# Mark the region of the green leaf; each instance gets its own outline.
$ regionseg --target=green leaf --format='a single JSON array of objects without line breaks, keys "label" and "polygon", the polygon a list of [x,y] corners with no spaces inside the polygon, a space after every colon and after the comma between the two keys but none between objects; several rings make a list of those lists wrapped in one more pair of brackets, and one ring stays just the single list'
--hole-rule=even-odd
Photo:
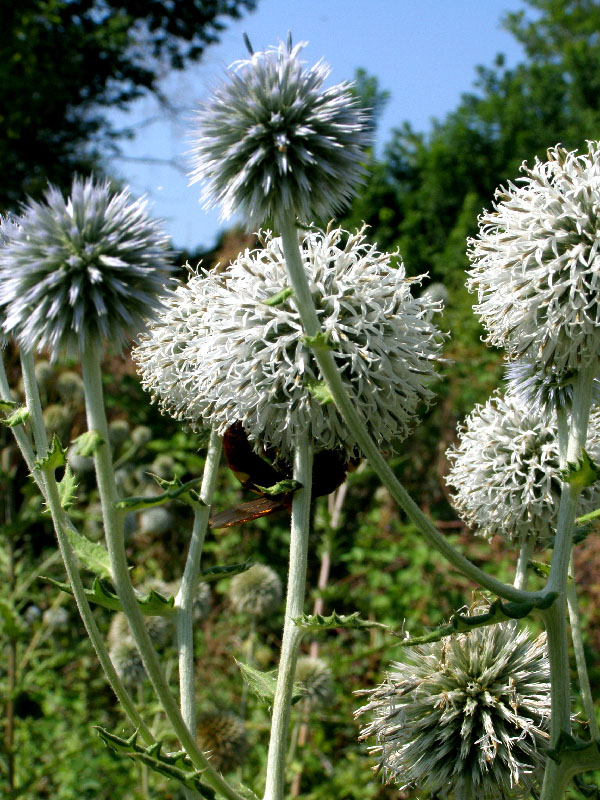
[{"label": "green leaf", "polygon": [[109,555],[105,547],[99,543],[92,542],[84,536],[79,533],[72,527],[66,527],[65,531],[66,535],[82,566],[102,578],[106,578],[110,579],[112,576]]},{"label": "green leaf", "polygon": [[231,577],[246,571],[256,562],[249,560],[246,561],[229,565],[218,565],[207,568],[200,572],[200,580],[206,582],[210,582],[219,580],[225,577]]},{"label": "green leaf", "polygon": [[318,381],[314,379],[308,379],[304,382],[310,394],[322,405],[327,405],[333,401],[333,396],[330,391],[330,390],[325,381]]},{"label": "green leaf", "polygon": [[593,485],[600,477],[600,467],[596,465],[585,450],[583,448],[581,459],[577,462],[569,462],[566,469],[561,471],[561,475],[564,481],[568,483],[572,486],[581,490]]},{"label": "green leaf", "polygon": [[105,441],[97,430],[90,430],[77,437],[74,441],[74,452],[79,455],[85,457],[92,457],[97,453],[98,449]]},{"label": "green leaf", "polygon": [[63,478],[58,484],[58,488],[61,505],[67,511],[74,503],[78,486],[73,473],[69,465],[67,464]]},{"label": "green leaf", "polygon": [[314,615],[310,614],[305,614],[293,619],[293,622],[299,627],[306,631],[329,630],[338,628],[357,629],[365,629],[376,628],[390,630],[389,626],[373,621],[360,619],[360,612],[354,612],[348,615],[339,615],[334,611],[331,615],[325,616],[318,614]]},{"label": "green leaf", "polygon": [[11,428],[17,427],[17,426],[22,424],[30,417],[30,413],[26,406],[20,406],[7,415],[5,419],[1,420],[1,422]]},{"label": "green leaf", "polygon": [[8,412],[12,410],[17,408],[18,404],[16,401],[10,400],[0,399],[0,411]]},{"label": "green leaf", "polygon": [[313,349],[329,350],[333,349],[331,341],[328,335],[322,331],[313,336],[305,336],[301,338],[303,342]]},{"label": "green leaf", "polygon": [[36,460],[35,467],[43,471],[47,470],[52,471],[66,464],[66,454],[56,434],[54,434],[51,446],[44,457]]},{"label": "green leaf", "polygon": [[[272,702],[274,698],[278,672],[276,669],[266,672],[261,671],[240,661],[235,660],[242,674],[243,679],[259,698],[268,702]],[[306,693],[305,689],[294,683],[292,695],[292,704],[297,703]]]},{"label": "green leaf", "polygon": [[284,479],[269,487],[256,486],[258,489],[265,494],[271,496],[277,496],[283,494],[288,494],[302,488],[302,484],[297,481],[290,479]]},{"label": "green leaf", "polygon": [[276,306],[281,304],[288,298],[293,295],[293,291],[290,287],[286,287],[279,292],[267,299],[262,302],[268,306]]},{"label": "green leaf", "polygon": [[146,509],[176,500],[192,506],[204,506],[206,505],[195,490],[202,482],[202,477],[183,483],[177,479],[171,482],[165,481],[157,476],[153,476],[164,486],[169,487],[166,491],[159,495],[153,496],[142,496],[126,498],[115,503],[115,508],[129,512]]},{"label": "green leaf", "polygon": [[27,629],[25,624],[16,610],[10,602],[4,599],[0,599],[0,629],[9,640],[16,640],[20,639],[27,634]]},{"label": "green leaf", "polygon": [[128,739],[124,739],[109,732],[99,726],[94,726],[104,744],[115,754],[128,757],[147,766],[155,772],[165,777],[176,780],[188,789],[198,793],[207,800],[214,800],[216,795],[213,789],[202,782],[203,772],[196,769],[185,752],[161,753],[162,743],[157,742],[145,748],[137,744],[137,731]]},{"label": "green leaf", "polygon": [[[137,596],[138,604],[141,612],[146,616],[170,616],[175,612],[173,595],[168,598],[152,589],[147,595]],[[92,589],[85,589],[85,594],[89,602],[93,603],[113,611],[122,611],[122,607],[117,595],[110,584],[106,581],[96,577],[93,582]],[[73,595],[72,589],[70,585],[45,576],[40,576],[40,579],[46,581],[67,593]]]}]

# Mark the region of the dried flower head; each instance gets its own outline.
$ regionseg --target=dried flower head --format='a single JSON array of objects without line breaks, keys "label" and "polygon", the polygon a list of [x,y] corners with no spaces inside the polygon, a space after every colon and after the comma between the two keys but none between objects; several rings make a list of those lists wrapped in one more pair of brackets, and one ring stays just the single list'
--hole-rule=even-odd
[{"label": "dried flower head", "polygon": [[271,214],[296,215],[306,222],[316,219],[329,219],[346,206],[363,174],[364,149],[370,140],[367,115],[359,109],[347,82],[324,90],[323,85],[331,70],[322,61],[307,69],[298,56],[307,43],[300,43],[293,47],[289,38],[287,43],[251,55],[249,59],[237,62],[228,70],[227,79],[199,109],[193,141],[192,182],[202,180],[205,185],[203,196],[207,208],[220,203],[224,219],[238,211],[242,213],[250,226],[259,227]]},{"label": "dried flower head", "polygon": [[598,291],[600,269],[600,144],[588,142],[588,153],[579,155],[557,146],[549,150],[547,162],[536,161],[532,169],[522,166],[525,177],[519,179],[520,186],[511,183],[497,190],[494,211],[484,213],[480,219],[480,235],[470,242],[469,255],[473,265],[468,283],[469,289],[478,293],[479,304],[475,308],[489,333],[488,343],[506,348],[511,357],[526,358],[558,371],[577,370],[597,362],[600,345],[600,304]]},{"label": "dried flower head", "polygon": [[[552,535],[557,520],[561,489],[557,419],[525,405],[516,397],[494,395],[484,406],[478,405],[459,429],[459,443],[446,451],[451,467],[446,481],[456,489],[451,499],[459,515],[482,535],[489,537],[499,533],[507,540],[518,543],[522,535],[533,537],[538,546],[546,544]],[[594,411],[590,419],[586,449],[594,461],[600,457],[600,416]],[[581,492],[579,509],[582,514],[596,506],[600,500],[600,490],[593,485]]]},{"label": "dried flower head", "polygon": [[[225,272],[194,274],[177,291],[158,321],[143,335],[134,354],[145,385],[164,410],[200,429],[206,423],[222,432],[240,420],[251,441],[275,447],[283,458],[290,459],[298,435],[308,432],[315,450],[345,450],[351,457],[357,447],[333,403],[323,403],[317,394],[323,383],[288,285],[281,239],[263,234],[263,249],[243,253]],[[403,266],[391,267],[390,254],[383,254],[367,243],[363,230],[351,235],[339,229],[304,234],[301,251],[320,321],[348,391],[373,438],[392,448],[409,434],[418,409],[434,398],[429,386],[436,377],[435,362],[439,359],[443,337],[430,319],[440,304],[412,297],[411,288],[421,280],[406,278]]]},{"label": "dried flower head", "polygon": [[199,716],[197,726],[197,744],[208,756],[212,766],[220,772],[227,773],[238,767],[244,762],[248,749],[248,744],[245,726],[242,720],[232,713],[221,711],[220,712],[206,713]]},{"label": "dried flower head", "polygon": [[377,744],[370,749],[387,779],[440,797],[475,797],[481,800],[503,800],[527,796],[543,770],[542,750],[547,744],[546,728],[550,712],[549,671],[545,650],[545,635],[532,642],[525,631],[518,631],[510,622],[477,629],[429,644],[403,650],[403,662],[393,663],[384,683],[375,689],[360,693],[369,695],[369,701],[356,715],[368,713],[374,718],[361,732],[361,739],[376,736]]},{"label": "dried flower head", "polygon": [[234,576],[231,581],[229,589],[229,597],[234,610],[240,613],[245,613],[260,618],[268,615],[277,610],[281,602],[282,596],[282,587],[280,578],[272,568],[262,564],[255,564],[247,570]]},{"label": "dried flower head", "polygon": [[295,682],[301,686],[304,692],[303,699],[312,710],[319,706],[326,707],[331,703],[334,697],[334,690],[331,670],[328,664],[322,659],[309,656],[300,656],[297,661],[295,676]]},{"label": "dried flower head", "polygon": [[166,296],[168,279],[167,240],[160,222],[149,218],[144,200],[131,201],[128,190],[113,194],[108,183],[74,178],[70,198],[66,202],[60,191],[52,186],[46,191],[45,202],[29,201],[18,224],[3,232],[7,242],[0,249],[0,314],[3,318],[4,332],[11,334],[27,349],[48,348],[54,360],[61,353],[72,354],[85,348],[90,340],[101,338],[118,347],[122,346],[143,327],[144,321],[161,305],[161,297]]}]

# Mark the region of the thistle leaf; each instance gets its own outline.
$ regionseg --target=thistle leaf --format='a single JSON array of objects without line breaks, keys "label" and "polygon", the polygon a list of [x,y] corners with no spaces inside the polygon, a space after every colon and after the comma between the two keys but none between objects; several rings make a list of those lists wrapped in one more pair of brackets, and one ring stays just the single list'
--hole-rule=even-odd
[{"label": "thistle leaf", "polygon": [[302,484],[292,479],[284,479],[269,487],[256,486],[258,489],[265,494],[271,496],[276,496],[290,493],[302,488]]},{"label": "thistle leaf", "polygon": [[68,539],[79,560],[82,567],[94,573],[98,577],[110,579],[112,576],[108,552],[103,545],[91,541],[71,527],[66,527],[65,532]]},{"label": "thistle leaf", "polygon": [[115,503],[115,508],[129,512],[146,509],[176,500],[187,504],[193,507],[203,506],[207,505],[201,499],[195,488],[201,484],[202,478],[197,478],[182,484],[178,479],[169,482],[156,476],[152,476],[167,490],[158,496],[146,496],[130,497]]},{"label": "thistle leaf", "polygon": [[[240,669],[243,679],[259,698],[268,702],[272,702],[274,698],[278,671],[274,670],[267,672],[260,671],[240,661],[236,660],[237,665]],[[305,690],[295,683],[292,695],[292,703],[295,704],[304,696]]]},{"label": "thistle leaf", "polygon": [[252,566],[254,562],[250,560],[246,560],[246,561],[229,565],[216,565],[202,570],[200,574],[200,580],[207,582],[217,581],[224,577],[232,577],[235,575],[245,572]]},{"label": "thistle leaf", "polygon": [[11,428],[13,428],[24,423],[29,417],[30,413],[26,406],[20,406],[11,411],[4,419],[0,420],[1,422]]},{"label": "thistle leaf", "polygon": [[276,294],[263,301],[265,305],[270,306],[276,306],[281,304],[288,298],[293,295],[293,291],[290,287],[286,287]]},{"label": "thistle leaf", "polygon": [[325,381],[320,381],[312,379],[308,379],[304,382],[310,394],[322,405],[327,405],[333,401],[333,396]]},{"label": "thistle leaf", "polygon": [[58,484],[58,488],[61,505],[67,511],[74,503],[78,486],[73,473],[69,465],[67,464],[63,478]]},{"label": "thistle leaf", "polygon": [[590,457],[587,452],[583,448],[581,459],[576,462],[569,462],[566,469],[561,471],[561,475],[564,481],[568,483],[572,486],[581,490],[593,485],[600,477],[600,468]]},{"label": "thistle leaf", "polygon": [[363,629],[378,628],[386,630],[390,630],[389,626],[373,621],[360,619],[360,612],[354,612],[348,615],[341,615],[334,612],[329,616],[305,614],[293,619],[294,623],[304,630],[318,631],[316,630],[327,630],[339,628],[356,629]]},{"label": "thistle leaf", "polygon": [[329,336],[323,332],[319,332],[313,336],[304,336],[302,339],[304,343],[312,349],[329,350],[333,349]]},{"label": "thistle leaf", "polygon": [[55,433],[51,445],[45,456],[35,461],[35,467],[43,471],[47,470],[52,471],[66,464],[66,454],[56,434]]},{"label": "thistle leaf", "polygon": [[0,399],[0,411],[8,412],[18,407],[18,403],[12,400]]},{"label": "thistle leaf", "polygon": [[24,637],[27,635],[27,629],[23,621],[11,602],[5,599],[0,599],[0,631],[5,635],[7,639],[15,641]]},{"label": "thistle leaf", "polygon": [[161,753],[162,743],[157,742],[145,748],[137,743],[137,732],[127,739],[116,736],[99,726],[94,726],[104,744],[115,754],[129,757],[133,760],[144,764],[162,776],[176,780],[188,789],[197,792],[207,800],[214,800],[215,796],[214,790],[201,781],[202,772],[194,768],[193,764],[184,751],[172,753]]},{"label": "thistle leaf", "polygon": [[97,452],[99,447],[104,444],[104,440],[101,436],[98,431],[90,430],[77,437],[74,441],[74,452],[78,455],[85,457],[93,457]]},{"label": "thistle leaf", "polygon": [[[92,589],[85,589],[85,594],[89,602],[93,603],[113,611],[122,611],[122,607],[117,595],[108,582],[96,576],[92,585]],[[140,610],[145,616],[168,616],[174,613],[174,599],[172,595],[168,598],[152,589],[147,595],[137,597]],[[41,579],[46,581],[72,596],[73,592],[70,585],[45,576],[40,576]]]}]

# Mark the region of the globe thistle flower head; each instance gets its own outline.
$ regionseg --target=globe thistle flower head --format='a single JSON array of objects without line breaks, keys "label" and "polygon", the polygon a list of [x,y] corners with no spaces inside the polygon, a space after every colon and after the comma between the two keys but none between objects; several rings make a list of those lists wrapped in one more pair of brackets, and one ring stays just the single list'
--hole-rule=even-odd
[{"label": "globe thistle flower head", "polygon": [[84,407],[84,387],[82,378],[75,372],[68,370],[61,373],[58,377],[56,383],[56,388],[60,398],[65,404],[80,407]]},{"label": "globe thistle flower head", "polygon": [[127,637],[116,642],[109,650],[109,655],[117,673],[126,687],[137,687],[146,677],[146,672],[141,657],[134,641],[132,638]]},{"label": "globe thistle flower head", "polygon": [[14,335],[20,345],[30,350],[47,348],[54,360],[61,354],[72,355],[85,349],[90,341],[102,339],[120,348],[142,328],[146,319],[160,307],[162,298],[166,295],[169,272],[167,238],[162,229],[162,223],[148,217],[145,200],[132,201],[127,190],[113,195],[108,182],[75,178],[68,201],[53,185],[48,188],[43,202],[29,200],[17,225],[5,233],[6,243],[0,250],[0,309],[4,332]]},{"label": "globe thistle flower head", "polygon": [[497,190],[494,210],[480,216],[480,235],[469,242],[469,256],[473,265],[467,285],[471,291],[477,291],[479,303],[475,308],[488,332],[488,343],[506,348],[510,356],[538,362],[546,369],[555,368],[560,373],[596,364],[600,351],[600,304],[598,289],[600,274],[600,143],[588,142],[588,153],[569,152],[558,146],[549,150],[547,162],[536,161],[532,169],[523,164],[524,177]]},{"label": "globe thistle flower head", "polygon": [[334,698],[334,690],[331,670],[328,664],[322,659],[309,656],[300,656],[297,662],[295,676],[295,680],[304,690],[303,699],[311,709],[328,706]]},{"label": "globe thistle flower head", "polygon": [[207,755],[213,767],[220,772],[227,773],[244,763],[248,750],[248,742],[245,726],[242,720],[231,712],[220,711],[201,714],[198,719],[197,728],[197,744]]},{"label": "globe thistle flower head", "polygon": [[[495,395],[484,406],[478,405],[459,429],[459,443],[446,451],[451,467],[446,480],[455,490],[451,500],[459,515],[481,535],[491,537],[499,533],[508,541],[518,543],[523,535],[533,538],[538,547],[547,545],[556,525],[561,492],[561,480],[556,417],[526,406],[516,397]],[[600,458],[600,419],[597,411],[590,416],[586,449],[593,460]],[[583,490],[579,502],[579,514],[593,509],[600,500],[600,492],[596,485]]]},{"label": "globe thistle flower head", "polygon": [[229,598],[235,611],[239,613],[245,613],[258,618],[264,617],[276,611],[281,603],[282,595],[282,587],[280,578],[272,568],[262,564],[255,564],[247,570],[234,576],[231,581],[229,589]]},{"label": "globe thistle flower head", "polygon": [[[192,274],[187,284],[179,286],[159,320],[142,336],[134,355],[145,386],[164,410],[200,429],[208,424],[222,434],[238,420],[257,449],[262,445],[274,448],[284,460],[291,461],[297,437],[307,432],[315,450],[339,450],[350,458],[356,455],[356,445],[333,403],[323,403],[315,391],[324,381],[305,335],[293,296],[287,296],[288,285],[281,239],[267,232],[262,235],[263,248],[241,254],[226,272]],[[391,267],[391,255],[378,252],[361,230],[352,235],[340,229],[304,233],[300,248],[322,328],[351,397],[375,440],[392,449],[409,434],[418,411],[434,398],[429,386],[436,379],[435,364],[440,357],[443,338],[431,318],[441,306],[433,300],[412,297],[411,289],[420,279],[407,279],[402,265]],[[270,303],[277,295],[282,302]]]},{"label": "globe thistle flower head", "polygon": [[[508,364],[505,370],[505,378],[507,385],[507,393],[518,399],[524,407],[531,407],[537,414],[551,416],[558,410],[563,410],[567,412],[571,409],[573,393],[573,386],[577,373],[573,370],[558,371],[554,368],[544,369],[532,361],[519,360]],[[600,401],[600,381],[595,379],[593,389],[593,403],[597,405]]]},{"label": "globe thistle flower head", "polygon": [[289,37],[287,43],[252,54],[249,59],[237,62],[228,70],[227,79],[199,109],[193,141],[191,182],[203,181],[205,207],[221,205],[223,218],[227,219],[235,212],[242,212],[251,227],[259,227],[271,214],[294,215],[306,222],[316,219],[329,219],[347,205],[363,175],[364,150],[370,139],[367,115],[360,109],[350,91],[351,83],[342,83],[327,89],[322,87],[331,70],[322,61],[309,68],[298,58],[305,42],[292,46]]},{"label": "globe thistle flower head", "polygon": [[384,683],[371,691],[359,692],[369,696],[368,703],[357,711],[357,715],[368,713],[372,719],[361,731],[361,740],[376,736],[377,744],[370,748],[386,778],[407,788],[442,797],[475,797],[486,800],[527,797],[543,772],[544,760],[542,751],[549,741],[546,731],[550,712],[549,672],[544,635],[533,641],[509,622],[474,630],[425,645],[403,650],[403,661],[393,663]]}]

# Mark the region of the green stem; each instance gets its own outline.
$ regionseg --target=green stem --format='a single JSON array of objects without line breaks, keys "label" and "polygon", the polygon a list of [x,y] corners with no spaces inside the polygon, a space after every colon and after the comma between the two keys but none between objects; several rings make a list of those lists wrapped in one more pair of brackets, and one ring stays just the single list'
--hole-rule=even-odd
[{"label": "green stem", "polygon": [[[543,598],[546,592],[527,592],[506,584],[488,575],[457,551],[435,527],[423,513],[397,479],[366,429],[347,391],[332,354],[324,345],[312,344],[313,352],[321,373],[328,386],[336,406],[362,452],[392,496],[430,545],[434,547],[455,567],[467,577],[501,597],[518,602],[533,601]],[[297,233],[293,219],[282,216],[277,221],[281,234],[287,270],[295,301],[307,336],[313,338],[321,331],[307,277],[300,253]]]},{"label": "green stem", "polygon": [[189,731],[163,673],[148,633],[132,587],[125,551],[123,531],[123,513],[116,510],[115,503],[118,499],[109,445],[108,427],[104,407],[101,366],[101,354],[99,344],[92,340],[82,354],[82,367],[88,428],[98,433],[103,441],[96,449],[95,460],[97,481],[102,508],[107,546],[116,590],[143,662],[148,677],[175,733],[196,768],[203,771],[203,779],[219,793],[231,800],[241,800],[240,796],[214,769],[196,744],[195,736]]},{"label": "green stem", "polygon": [[600,731],[597,720],[586,663],[581,625],[578,605],[573,561],[571,557],[571,577],[567,585],[567,602],[571,631],[571,635],[577,667],[580,688],[585,712],[588,718],[590,735],[593,740],[600,740]]},{"label": "green stem", "polygon": [[534,542],[530,536],[529,537],[526,532],[523,536],[520,549],[515,573],[514,586],[519,589],[526,589],[528,580],[528,565],[534,550]]},{"label": "green stem", "polygon": [[196,713],[194,675],[194,655],[193,614],[203,546],[210,512],[210,507],[216,483],[221,453],[221,438],[214,430],[211,435],[205,463],[200,495],[203,505],[198,504],[194,505],[194,522],[190,544],[180,588],[175,599],[177,614],[176,621],[178,644],[180,694],[180,705],[183,718],[190,732],[195,735],[196,723]]},{"label": "green stem", "polygon": [[[23,442],[25,448],[24,455],[29,467],[39,475],[38,485],[44,488],[42,492],[50,510],[61,553],[77,606],[87,632],[111,687],[125,712],[134,726],[138,729],[145,742],[152,744],[154,740],[147,726],[137,710],[133,701],[115,670],[89,605],[79,573],[77,559],[65,531],[70,523],[61,505],[54,472],[48,469],[43,475],[34,467],[35,457],[28,439]],[[46,432],[43,423],[42,412],[35,375],[33,356],[30,352],[23,352],[21,356],[24,386],[39,456],[43,458],[48,448]]]},{"label": "green stem", "polygon": [[294,677],[299,647],[303,632],[294,624],[293,619],[301,615],[304,607],[310,513],[312,477],[312,455],[309,439],[305,436],[296,443],[293,478],[302,484],[303,488],[294,493],[291,524],[288,582],[283,637],[273,708],[270,743],[268,752],[266,782],[264,800],[284,800],[285,759]]}]

